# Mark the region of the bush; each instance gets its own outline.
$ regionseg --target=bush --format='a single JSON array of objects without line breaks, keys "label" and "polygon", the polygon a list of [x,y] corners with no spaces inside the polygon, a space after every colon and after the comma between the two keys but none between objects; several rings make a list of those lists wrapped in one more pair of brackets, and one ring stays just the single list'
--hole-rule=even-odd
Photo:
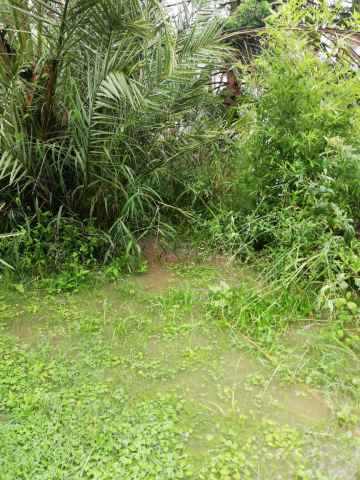
[{"label": "bush", "polygon": [[258,180],[257,191],[262,200],[262,211],[270,215],[268,251],[278,258],[277,249],[287,252],[287,258],[280,271],[290,273],[294,281],[304,276],[319,284],[334,284],[339,276],[351,286],[356,286],[360,272],[358,259],[349,263],[346,258],[357,257],[359,250],[357,232],[360,216],[360,153],[357,132],[360,125],[360,110],[356,100],[360,98],[359,79],[351,73],[347,66],[340,63],[333,65],[320,58],[305,41],[285,36],[276,39],[274,46],[262,56],[258,63],[259,87],[263,93],[255,100],[256,118],[256,130],[246,147],[253,158],[253,174]]},{"label": "bush", "polygon": [[4,238],[0,244],[0,255],[8,261],[18,273],[46,275],[51,272],[56,273],[66,270],[74,269],[75,264],[90,267],[100,260],[105,261],[106,257],[112,246],[110,239],[106,234],[96,229],[93,225],[81,223],[73,218],[60,217],[56,218],[49,212],[39,212],[33,220],[28,219],[26,227],[15,237]]},{"label": "bush", "polygon": [[245,79],[245,94],[238,99],[237,120],[233,127],[237,133],[229,160],[233,166],[232,191],[219,206],[212,208],[213,217],[205,222],[208,231],[216,244],[261,259],[272,279],[281,279],[286,287],[305,282],[310,289],[316,288],[322,299],[335,296],[339,289],[358,289],[360,282],[360,247],[359,236],[360,214],[360,140],[358,134],[360,126],[360,85],[358,72],[354,72],[349,64],[339,59],[336,63],[315,49],[307,37],[274,29],[266,39],[266,46]]}]

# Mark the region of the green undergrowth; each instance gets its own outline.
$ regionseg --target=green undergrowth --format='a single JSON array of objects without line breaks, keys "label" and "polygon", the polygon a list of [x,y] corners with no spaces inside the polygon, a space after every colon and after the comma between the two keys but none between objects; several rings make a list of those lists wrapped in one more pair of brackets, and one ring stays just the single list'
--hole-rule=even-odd
[{"label": "green undergrowth", "polygon": [[356,479],[360,471],[360,397],[358,337],[359,329],[355,318],[344,315],[330,321],[317,315],[309,300],[297,292],[292,294],[273,291],[245,268],[189,263],[154,269],[142,274],[118,276],[111,282],[104,273],[91,274],[91,281],[76,292],[59,294],[30,285],[7,284],[2,286],[0,296],[0,475],[3,480],[34,479],[223,479]]}]

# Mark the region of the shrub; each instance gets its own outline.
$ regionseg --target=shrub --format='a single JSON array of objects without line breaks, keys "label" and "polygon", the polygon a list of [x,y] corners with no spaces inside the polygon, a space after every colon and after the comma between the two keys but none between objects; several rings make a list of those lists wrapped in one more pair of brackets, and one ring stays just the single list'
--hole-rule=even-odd
[{"label": "shrub", "polygon": [[7,258],[9,262],[18,273],[22,273],[46,275],[52,272],[57,273],[78,265],[90,267],[100,260],[105,260],[107,254],[112,247],[110,238],[90,224],[84,224],[72,218],[60,217],[56,218],[49,212],[38,212],[37,216],[31,220],[27,219],[27,226],[15,237],[4,238],[0,246],[0,256]]},{"label": "shrub", "polygon": [[[291,286],[305,281],[310,289],[317,288],[321,298],[336,297],[336,290],[347,288],[359,289],[360,280],[360,248],[359,235],[360,213],[360,146],[358,134],[360,123],[360,89],[359,74],[340,58],[335,64],[330,57],[314,48],[309,36],[291,33],[274,28],[268,31],[265,48],[254,63],[254,67],[245,77],[245,93],[238,99],[236,123],[232,124],[237,133],[230,162],[234,166],[231,193],[220,207],[212,209],[214,219],[206,221],[208,230],[218,245],[226,245],[239,252],[261,258],[271,278],[282,279],[284,286]],[[232,242],[228,241],[231,230]]]}]

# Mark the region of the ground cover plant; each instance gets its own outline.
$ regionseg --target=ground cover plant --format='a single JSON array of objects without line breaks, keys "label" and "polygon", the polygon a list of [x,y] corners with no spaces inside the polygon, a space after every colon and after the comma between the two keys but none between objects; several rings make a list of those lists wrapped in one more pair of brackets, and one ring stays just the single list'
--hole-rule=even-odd
[{"label": "ground cover plant", "polygon": [[[359,358],[345,337],[355,334],[355,324],[341,336],[339,324],[317,318],[310,319],[294,306],[267,292],[261,306],[263,327],[255,334],[234,323],[234,311],[226,313],[230,326],[216,312],[223,294],[242,283],[248,288],[237,296],[236,309],[242,308],[256,316],[260,310],[256,305],[251,309],[247,298],[250,291],[262,299],[263,287],[249,270],[203,263],[185,263],[169,268],[159,268],[140,275],[123,277],[110,284],[103,274],[95,276],[77,293],[61,295],[25,288],[21,292],[13,286],[1,289],[0,392],[0,468],[2,479],[13,480],[22,478],[81,479],[139,478],[235,479],[239,478],[356,479],[360,468],[359,418],[360,385],[357,377]],[[283,327],[281,335],[273,321],[274,314],[270,303],[276,304]],[[269,343],[269,331],[274,336]]]}]

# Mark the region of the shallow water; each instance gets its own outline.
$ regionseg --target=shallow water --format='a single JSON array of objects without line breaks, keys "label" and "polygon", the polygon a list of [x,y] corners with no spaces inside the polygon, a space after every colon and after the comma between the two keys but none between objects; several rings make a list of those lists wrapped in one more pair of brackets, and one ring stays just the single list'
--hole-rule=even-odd
[{"label": "shallow water", "polygon": [[[196,475],[188,478],[249,479],[336,479],[357,480],[357,473],[360,468],[360,443],[356,425],[347,430],[339,427],[334,418],[334,403],[328,392],[299,383],[285,385],[279,377],[277,367],[234,347],[228,333],[209,323],[203,312],[204,292],[215,283],[224,280],[231,282],[246,281],[246,276],[236,270],[232,277],[228,266],[220,262],[218,266],[183,266],[168,268],[164,265],[152,265],[149,272],[123,278],[113,284],[101,285],[96,290],[80,292],[67,299],[55,299],[51,309],[39,298],[39,311],[34,314],[23,308],[13,322],[7,319],[6,330],[21,344],[36,349],[40,343],[48,342],[50,357],[72,350],[69,354],[75,361],[85,359],[82,369],[89,369],[89,382],[103,382],[115,389],[120,387],[126,390],[132,402],[169,394],[185,402],[187,408],[182,425],[188,429],[186,447],[189,457],[200,473],[212,464],[216,472],[231,470],[232,460],[239,453],[243,452],[249,465],[247,470],[237,464],[236,468],[243,476],[214,473],[215,477]],[[0,415],[0,424],[8,421],[8,415]],[[293,335],[292,343],[299,341],[304,337]],[[319,471],[324,477],[316,476]]]},{"label": "shallow water", "polygon": [[148,272],[137,274],[132,277],[134,283],[142,288],[147,292],[160,294],[166,292],[171,286],[176,283],[177,278],[175,273],[162,267],[159,265],[154,265]]}]

